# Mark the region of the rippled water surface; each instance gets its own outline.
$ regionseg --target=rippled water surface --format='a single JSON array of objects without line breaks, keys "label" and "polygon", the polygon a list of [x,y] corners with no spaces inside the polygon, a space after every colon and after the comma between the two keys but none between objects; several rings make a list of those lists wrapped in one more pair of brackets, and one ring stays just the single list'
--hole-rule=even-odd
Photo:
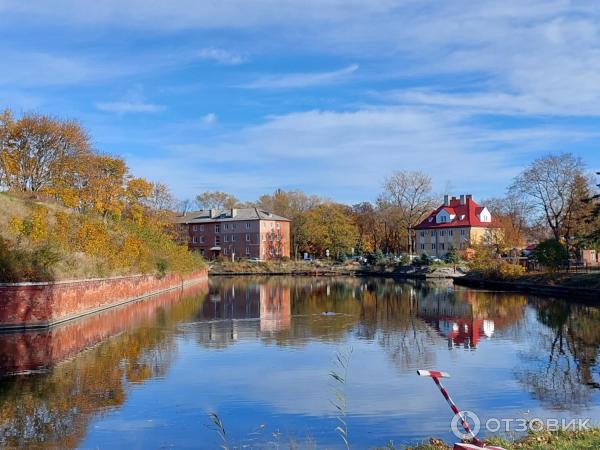
[{"label": "rippled water surface", "polygon": [[[347,404],[345,418],[352,447],[359,449],[385,445],[390,440],[398,446],[436,436],[451,440],[449,429],[451,413],[431,380],[416,376],[416,369],[442,369],[452,374],[445,384],[461,408],[471,410],[486,418],[559,417],[600,419],[598,348],[600,344],[600,311],[593,307],[523,295],[455,288],[451,285],[374,279],[260,278],[211,278],[209,285],[197,285],[42,332],[0,335],[0,446],[70,448],[217,448],[223,443],[208,414],[216,413],[224,425],[228,448],[344,448],[337,431],[336,389]],[[345,385],[335,381],[328,373],[344,371],[335,365],[336,355],[349,358]]]}]

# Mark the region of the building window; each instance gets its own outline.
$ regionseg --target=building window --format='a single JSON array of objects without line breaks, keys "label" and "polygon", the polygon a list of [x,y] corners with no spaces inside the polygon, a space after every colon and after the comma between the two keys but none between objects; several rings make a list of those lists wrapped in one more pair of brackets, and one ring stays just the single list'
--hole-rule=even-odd
[{"label": "building window", "polygon": [[200,236],[199,241],[201,242],[199,243],[204,243],[205,241],[205,240],[204,236]]},{"label": "building window", "polygon": [[445,250],[445,245],[444,243],[440,243],[439,245],[441,250]]},{"label": "building window", "polygon": [[436,250],[436,244],[434,243],[431,244],[432,250]]},{"label": "building window", "polygon": [[220,244],[220,238],[219,236],[215,236],[215,246],[221,245]]},{"label": "building window", "polygon": [[229,229],[229,224],[224,224],[224,229],[227,230]]},{"label": "building window", "polygon": [[278,221],[276,224],[276,228],[279,229],[280,228],[280,224]]},{"label": "building window", "polygon": [[226,257],[228,253],[228,249],[226,248],[223,249],[223,253]]},{"label": "building window", "polygon": [[215,232],[218,233],[220,232],[220,224],[215,224]]},{"label": "building window", "polygon": [[250,240],[250,234],[246,234],[245,237],[246,241],[249,242]]},{"label": "building window", "polygon": [[246,255],[250,255],[250,248],[248,247],[245,248],[245,253]]},{"label": "building window", "polygon": [[228,235],[224,235],[224,243],[227,243],[229,241],[229,237]]},{"label": "building window", "polygon": [[445,230],[441,230],[440,232],[440,236],[445,236]]},{"label": "building window", "polygon": [[421,250],[425,250],[425,244],[423,243],[421,244],[420,245]]},{"label": "building window", "polygon": [[194,230],[192,231],[197,231],[198,227],[197,225],[193,225],[192,229]]},{"label": "building window", "polygon": [[250,222],[246,222],[245,224],[245,228],[248,229],[250,229]]},{"label": "building window", "polygon": [[236,224],[234,223],[231,224],[231,229],[234,230],[236,229]]},{"label": "building window", "polygon": [[199,225],[199,229],[200,231],[204,231],[204,225]]},{"label": "building window", "polygon": [[231,242],[235,242],[236,238],[236,237],[233,233],[231,236]]},{"label": "building window", "polygon": [[424,237],[425,236],[425,232],[423,231],[421,231],[420,234],[421,237]]},{"label": "building window", "polygon": [[436,233],[436,232],[432,230],[431,232],[431,236],[434,237],[435,237]]},{"label": "building window", "polygon": [[448,230],[448,232],[449,236],[453,236],[453,230]]},{"label": "building window", "polygon": [[461,229],[460,232],[461,236],[465,236],[466,235],[466,231],[465,229]]},{"label": "building window", "polygon": [[198,237],[194,236],[192,238],[192,243],[195,243],[193,244],[197,243],[197,238]]}]

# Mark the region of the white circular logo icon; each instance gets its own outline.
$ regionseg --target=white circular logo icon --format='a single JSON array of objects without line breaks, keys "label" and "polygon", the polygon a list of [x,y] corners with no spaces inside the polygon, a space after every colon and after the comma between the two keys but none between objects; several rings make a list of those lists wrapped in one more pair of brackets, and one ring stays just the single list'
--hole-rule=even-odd
[{"label": "white circular logo icon", "polygon": [[462,440],[468,439],[472,437],[472,435],[468,434],[464,428],[462,424],[462,418],[468,423],[471,430],[474,436],[477,436],[481,428],[481,423],[479,418],[474,412],[470,411],[462,411],[457,414],[455,414],[451,422],[451,430],[456,437]]}]

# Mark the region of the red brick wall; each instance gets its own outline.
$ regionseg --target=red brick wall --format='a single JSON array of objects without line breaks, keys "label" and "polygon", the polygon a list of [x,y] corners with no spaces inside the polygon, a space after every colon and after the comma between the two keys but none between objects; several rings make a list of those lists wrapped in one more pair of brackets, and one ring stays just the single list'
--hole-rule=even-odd
[{"label": "red brick wall", "polygon": [[128,303],[120,307],[109,309],[100,313],[87,316],[46,330],[0,334],[0,375],[38,370],[48,368],[59,362],[76,355],[83,350],[126,330],[130,330],[153,319],[159,310],[167,310],[174,306],[180,299],[208,293],[208,281],[205,277],[201,282],[188,285],[182,289],[174,289],[141,301]]},{"label": "red brick wall", "polygon": [[178,275],[170,274],[162,278],[151,275],[145,275],[65,282],[47,283],[32,283],[0,284],[0,327],[31,326],[44,326],[100,310],[142,297],[204,279],[208,276],[206,271],[188,274],[182,278]]}]

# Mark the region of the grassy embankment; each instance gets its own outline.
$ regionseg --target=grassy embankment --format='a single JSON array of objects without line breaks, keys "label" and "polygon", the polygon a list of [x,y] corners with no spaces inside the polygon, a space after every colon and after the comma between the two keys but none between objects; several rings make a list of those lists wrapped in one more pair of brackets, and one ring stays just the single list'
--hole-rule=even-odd
[{"label": "grassy embankment", "polygon": [[[591,429],[591,430],[572,432],[547,432],[535,433],[516,441],[512,442],[499,438],[491,439],[489,443],[500,446],[508,450],[591,450],[600,448],[600,429]],[[429,443],[423,444],[413,448],[412,450],[447,450],[453,448],[442,441],[433,438]],[[393,449],[393,446],[388,446],[387,449]]]},{"label": "grassy embankment", "polygon": [[0,278],[0,282],[64,280],[148,273],[163,274],[167,272],[187,273],[204,267],[204,260],[189,252],[186,247],[176,244],[160,222],[150,218],[138,222],[122,219],[108,219],[93,213],[83,214],[53,202],[42,202],[7,193],[0,193]]}]

